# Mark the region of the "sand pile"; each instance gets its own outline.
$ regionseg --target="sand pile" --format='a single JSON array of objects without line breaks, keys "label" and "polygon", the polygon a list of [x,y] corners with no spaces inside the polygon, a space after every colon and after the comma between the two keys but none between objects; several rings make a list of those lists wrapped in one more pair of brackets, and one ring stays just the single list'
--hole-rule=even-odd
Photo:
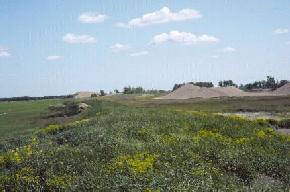
[{"label": "sand pile", "polygon": [[287,93],[290,94],[290,84],[286,87],[282,88],[282,86],[280,90],[276,90],[277,92],[281,92],[282,93],[277,93],[268,91],[262,92],[246,92],[239,89],[235,87],[218,87],[208,88],[195,86],[191,84],[185,84],[185,85],[172,92],[165,96],[156,98],[157,99],[181,99],[200,98],[204,98],[225,97],[234,97],[255,96],[272,96],[279,95]]},{"label": "sand pile", "polygon": [[195,86],[191,84],[185,84],[185,85],[172,92],[165,96],[157,98],[155,99],[182,99],[199,98],[203,98],[222,97],[243,96],[245,95],[245,93],[239,89],[234,87],[227,87],[221,88],[223,87],[212,88],[208,88]]},{"label": "sand pile", "polygon": [[218,93],[219,93],[220,97],[227,97],[242,96],[246,96],[247,94],[247,93],[235,87],[231,86],[232,87],[220,87],[208,88],[210,89]]},{"label": "sand pile", "polygon": [[199,90],[200,88],[198,86],[194,86],[191,84],[187,84],[183,86],[172,92],[165,96],[159,98],[162,99],[186,99],[198,96],[196,94]]},{"label": "sand pile", "polygon": [[274,91],[275,94],[284,95],[290,95],[290,83],[288,83],[283,86],[279,88]]},{"label": "sand pile", "polygon": [[95,92],[81,91],[82,92],[77,92],[74,94],[74,98],[87,98],[91,97],[92,94],[97,94]]}]

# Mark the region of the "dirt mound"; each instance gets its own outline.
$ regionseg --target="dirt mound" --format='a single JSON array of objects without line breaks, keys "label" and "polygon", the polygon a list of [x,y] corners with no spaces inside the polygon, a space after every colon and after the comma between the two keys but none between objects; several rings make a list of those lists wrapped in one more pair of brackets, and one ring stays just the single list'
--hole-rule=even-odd
[{"label": "dirt mound", "polygon": [[220,97],[226,97],[241,96],[245,96],[246,94],[245,92],[235,87],[231,86],[232,87],[220,87],[208,88],[210,89],[218,93],[219,93]]},{"label": "dirt mound", "polygon": [[290,95],[290,83],[288,83],[283,86],[279,88],[274,91],[275,94],[286,95]]},{"label": "dirt mound", "polygon": [[77,92],[74,94],[74,98],[89,98],[93,95],[91,94],[97,94],[95,92],[81,91],[82,92]]},{"label": "dirt mound", "polygon": [[193,86],[192,84],[185,84],[185,85],[170,93],[169,94],[159,98],[162,99],[188,99],[193,97],[197,97],[197,94],[195,94],[199,91],[200,87],[196,86]]},{"label": "dirt mound", "polygon": [[195,86],[191,84],[185,84],[185,85],[172,92],[165,96],[156,98],[157,99],[181,99],[200,98],[204,98],[225,97],[233,97],[254,96],[274,96],[279,94],[272,92],[263,92],[259,93],[253,92],[246,92],[239,89],[235,87],[218,87],[208,88]]},{"label": "dirt mound", "polygon": [[221,88],[223,87],[213,88],[208,88],[195,86],[191,84],[185,84],[185,85],[172,92],[165,96],[157,98],[158,99],[182,99],[199,98],[203,98],[222,97],[241,96],[244,96],[244,92],[237,88],[233,87],[227,87]]}]

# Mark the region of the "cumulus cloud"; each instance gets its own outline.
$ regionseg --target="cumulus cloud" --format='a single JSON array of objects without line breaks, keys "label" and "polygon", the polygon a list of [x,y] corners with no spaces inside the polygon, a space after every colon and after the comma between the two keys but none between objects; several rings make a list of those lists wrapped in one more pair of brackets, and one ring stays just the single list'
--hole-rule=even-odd
[{"label": "cumulus cloud", "polygon": [[74,44],[89,44],[96,43],[96,39],[93,37],[89,35],[84,34],[78,35],[70,33],[66,34],[63,38],[63,41],[67,43]]},{"label": "cumulus cloud", "polygon": [[278,28],[273,32],[276,34],[282,34],[289,33],[289,29],[285,28]]},{"label": "cumulus cloud", "polygon": [[115,43],[117,44],[112,45],[110,48],[112,52],[117,53],[121,52],[126,51],[129,49],[129,46],[125,44]]},{"label": "cumulus cloud", "polygon": [[238,51],[234,48],[232,47],[226,47],[222,49],[222,52],[229,53]]},{"label": "cumulus cloud", "polygon": [[126,23],[118,23],[117,26],[122,27],[130,28],[133,27],[143,27],[149,25],[177,21],[182,21],[192,19],[198,19],[202,17],[202,16],[199,12],[199,11],[191,9],[183,9],[177,12],[173,12],[167,7],[163,7],[163,8],[154,12],[145,14],[141,17],[132,19]]},{"label": "cumulus cloud", "polygon": [[161,44],[169,41],[174,42],[180,43],[182,44],[189,45],[203,43],[215,43],[219,41],[219,39],[213,36],[211,36],[204,34],[200,36],[195,35],[195,34],[185,32],[173,31],[168,32],[170,33],[165,33],[159,34],[154,36],[151,42],[151,43],[156,44]]},{"label": "cumulus cloud", "polygon": [[10,57],[10,53],[9,53],[8,49],[4,48],[1,48],[0,46],[0,57]]},{"label": "cumulus cloud", "polygon": [[142,51],[138,52],[135,52],[130,54],[130,56],[134,57],[143,56],[148,54],[148,51]]},{"label": "cumulus cloud", "polygon": [[53,55],[49,56],[46,58],[48,61],[54,61],[63,59],[63,56]]},{"label": "cumulus cloud", "polygon": [[79,21],[82,23],[90,24],[95,23],[99,23],[104,21],[109,17],[107,16],[106,15],[95,12],[85,12],[87,13],[82,13],[79,17]]}]

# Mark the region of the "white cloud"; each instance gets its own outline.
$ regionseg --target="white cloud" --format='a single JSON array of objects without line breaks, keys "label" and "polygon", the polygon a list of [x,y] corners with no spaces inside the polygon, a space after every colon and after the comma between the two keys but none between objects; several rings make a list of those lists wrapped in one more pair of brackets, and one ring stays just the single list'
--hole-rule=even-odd
[{"label": "white cloud", "polygon": [[231,53],[232,52],[236,52],[237,50],[235,48],[231,47],[227,47],[223,49],[222,52]]},{"label": "white cloud", "polygon": [[87,44],[96,43],[96,39],[93,37],[89,35],[84,34],[78,35],[69,33],[67,34],[63,37],[63,41],[67,43],[74,44]]},{"label": "white cloud", "polygon": [[273,32],[276,34],[282,34],[289,33],[289,29],[285,28],[278,28]]},{"label": "white cloud", "polygon": [[135,52],[130,54],[130,56],[134,57],[143,56],[148,54],[148,51],[142,51],[138,52]]},{"label": "white cloud", "polygon": [[10,57],[10,52],[9,54],[8,49],[2,48],[0,46],[0,57]]},{"label": "white cloud", "polygon": [[150,42],[156,44],[161,44],[169,41],[174,42],[180,43],[182,44],[189,45],[203,43],[215,43],[219,41],[220,40],[215,37],[204,34],[200,36],[196,36],[195,34],[185,32],[173,31],[168,32],[170,33],[165,33],[159,34],[154,36],[152,41]]},{"label": "white cloud", "polygon": [[46,59],[49,61],[54,61],[63,59],[63,56],[51,55],[50,57],[49,55]]},{"label": "white cloud", "polygon": [[110,48],[112,52],[117,53],[121,52],[126,51],[129,49],[129,46],[125,44],[115,43],[117,44],[112,45]]},{"label": "white cloud", "polygon": [[107,16],[106,15],[95,12],[85,12],[87,13],[82,13],[79,17],[79,21],[82,23],[90,24],[95,23],[99,23],[104,21],[109,17]]},{"label": "white cloud", "polygon": [[167,7],[163,7],[163,8],[157,11],[150,13],[145,14],[141,17],[132,19],[126,23],[118,23],[117,26],[122,27],[130,28],[133,27],[141,27],[154,24],[165,23],[175,21],[180,21],[192,19],[198,19],[202,17],[202,16],[199,12],[199,11],[191,9],[183,9],[177,12],[173,12]]}]

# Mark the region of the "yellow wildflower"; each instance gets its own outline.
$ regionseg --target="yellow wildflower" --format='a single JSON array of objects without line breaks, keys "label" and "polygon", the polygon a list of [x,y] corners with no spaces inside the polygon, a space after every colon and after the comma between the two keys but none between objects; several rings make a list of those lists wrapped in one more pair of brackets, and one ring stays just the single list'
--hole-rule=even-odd
[{"label": "yellow wildflower", "polygon": [[132,156],[130,155],[122,156],[118,158],[114,166],[118,169],[123,169],[127,166],[131,172],[132,171],[134,173],[145,173],[150,170],[152,170],[156,159],[156,155],[150,154],[145,152],[143,153],[139,153]]}]

